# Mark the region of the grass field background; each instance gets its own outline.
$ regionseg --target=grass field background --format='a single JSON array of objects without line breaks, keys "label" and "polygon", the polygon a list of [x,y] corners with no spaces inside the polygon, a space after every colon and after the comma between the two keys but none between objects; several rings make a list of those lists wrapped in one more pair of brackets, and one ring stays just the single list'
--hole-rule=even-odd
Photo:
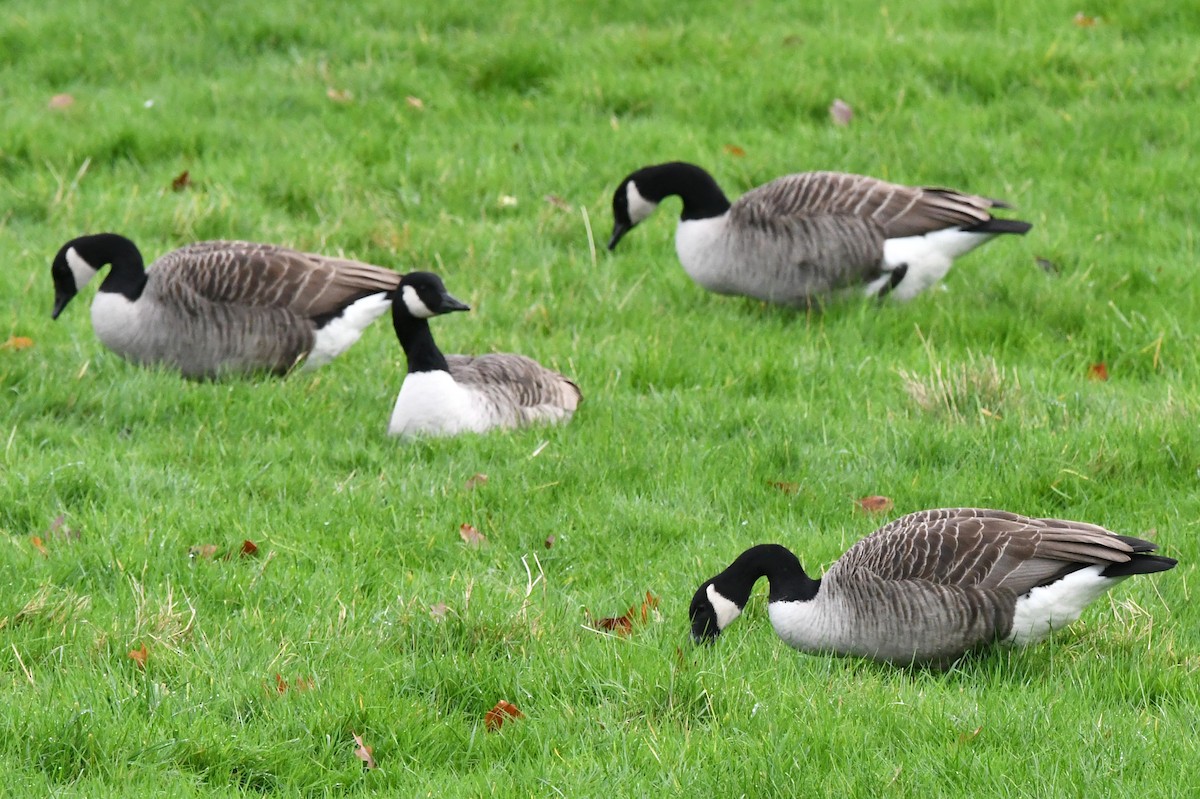
[{"label": "grass field background", "polygon": [[[33,346],[0,348],[0,792],[6,795],[785,796],[1185,796],[1200,790],[1200,613],[1192,602],[1200,513],[1200,310],[1195,195],[1200,7],[1178,2],[848,2],[799,10],[768,2],[478,3],[461,0],[356,3],[7,0],[0,30],[0,342],[25,336]],[[89,288],[53,323],[49,260],[68,238],[107,229],[128,234],[150,258],[198,238],[248,238],[436,272],[474,311],[433,324],[446,352],[521,351],[575,377],[586,402],[570,426],[402,445],[383,434],[405,367],[386,319],[328,368],[283,379],[193,383],[126,364],[98,344],[88,321]],[[973,659],[942,675],[795,653],[769,630],[761,588],[744,618],[713,647],[692,648],[685,613],[693,589],[753,542],[784,542],[816,573],[881,522],[908,511],[963,503],[1084,520],[1157,541],[1178,569],[1125,583],[1050,643]],[[848,301],[811,315],[708,294],[689,282],[673,254],[673,203],[607,254],[610,192],[631,169],[671,158],[704,164],[732,197],[787,171],[838,169],[1004,197],[1035,227],[962,258],[941,288],[904,305]],[[596,632],[587,621],[640,607],[648,590],[662,601],[626,638]],[[483,716],[501,698],[526,714],[489,734]],[[893,512],[869,517],[854,501],[874,493],[892,498]],[[838,97],[855,109],[850,126],[834,126],[826,109]],[[471,549],[458,536],[461,524],[474,525],[489,543]],[[353,734],[372,747],[379,768],[364,772]],[[145,669],[127,654],[146,646]]]}]

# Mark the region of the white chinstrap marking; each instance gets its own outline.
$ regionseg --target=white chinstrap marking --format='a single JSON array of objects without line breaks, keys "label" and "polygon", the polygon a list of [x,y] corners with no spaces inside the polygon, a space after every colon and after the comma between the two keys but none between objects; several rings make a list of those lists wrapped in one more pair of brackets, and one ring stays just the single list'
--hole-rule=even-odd
[{"label": "white chinstrap marking", "polygon": [[347,306],[341,315],[333,319],[315,333],[313,348],[304,364],[305,369],[315,368],[328,363],[334,358],[343,353],[359,339],[366,327],[390,308],[391,302],[386,293],[381,292],[364,297]]},{"label": "white chinstrap marking", "polygon": [[1016,601],[1012,630],[1005,643],[1016,645],[1023,645],[1040,641],[1052,632],[1066,626],[1075,621],[1086,607],[1123,578],[1111,578],[1100,576],[1104,566],[1093,565],[1071,573],[1052,584],[1035,588]]},{"label": "white chinstrap marking", "polygon": [[706,595],[716,614],[718,632],[724,629],[741,614],[742,610],[736,603],[722,595],[713,585],[709,584],[706,589]]},{"label": "white chinstrap marking", "polygon": [[427,319],[431,318],[436,315],[420,298],[416,290],[411,286],[406,285],[402,289],[401,293],[403,302],[411,315],[416,318]]},{"label": "white chinstrap marking", "polygon": [[82,289],[95,277],[99,270],[93,266],[77,252],[74,247],[69,247],[65,257],[74,279],[76,290]]},{"label": "white chinstrap marking", "polygon": [[649,217],[656,209],[658,204],[644,198],[638,190],[634,182],[630,180],[626,187],[627,208],[631,223],[635,225]]}]

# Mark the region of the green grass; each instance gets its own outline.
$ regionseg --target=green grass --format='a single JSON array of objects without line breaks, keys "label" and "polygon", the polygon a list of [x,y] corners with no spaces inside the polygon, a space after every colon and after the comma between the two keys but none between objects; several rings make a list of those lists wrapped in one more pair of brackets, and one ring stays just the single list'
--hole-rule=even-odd
[{"label": "green grass", "polygon": [[[1200,550],[1200,292],[1194,199],[1200,10],[1171,0],[1083,7],[1099,24],[1073,25],[1078,3],[1017,1],[878,4],[664,3],[286,2],[222,3],[8,0],[0,25],[0,338],[31,337],[31,349],[0,349],[0,793],[12,796],[346,796],[932,796],[1187,795],[1200,789],[1200,616],[1190,594]],[[402,356],[385,321],[330,367],[284,379],[198,384],[124,364],[93,337],[84,295],[53,324],[48,262],[66,239],[100,229],[129,234],[150,257],[198,238],[248,238],[349,255],[402,269],[433,268],[475,312],[435,324],[446,351],[519,350],[576,377],[587,400],[570,427],[401,445],[383,434],[402,375]],[[817,572],[884,519],[857,513],[853,500],[871,493],[894,498],[895,513],[967,503],[1085,520],[1155,539],[1180,568],[1124,584],[1053,641],[1025,650],[995,652],[938,675],[794,653],[772,635],[761,595],[714,648],[688,643],[686,608],[693,589],[753,542],[781,541]],[[705,294],[685,277],[673,254],[671,205],[606,254],[610,194],[627,171],[668,158],[705,164],[732,196],[787,171],[835,168],[1005,197],[1036,225],[1029,237],[997,241],[959,262],[941,289],[902,306],[847,302],[813,316]],[[658,613],[626,640],[600,635],[585,624],[639,603],[647,589],[663,599]],[[500,698],[516,703],[527,717],[486,734],[483,715]],[[236,551],[245,538],[261,547],[257,558],[189,558],[193,545]],[[832,126],[826,108],[838,96],[856,110],[849,128]],[[459,541],[459,525],[473,523],[490,541],[477,551]],[[379,769],[363,772],[351,733],[372,745]],[[60,513],[78,540],[47,532]],[[275,675],[313,687],[278,693]],[[1095,362],[1108,365],[1109,382],[1086,379]],[[193,184],[175,193],[170,181],[186,169]],[[69,109],[47,107],[59,92],[75,98]],[[147,645],[144,673],[126,654]]]}]

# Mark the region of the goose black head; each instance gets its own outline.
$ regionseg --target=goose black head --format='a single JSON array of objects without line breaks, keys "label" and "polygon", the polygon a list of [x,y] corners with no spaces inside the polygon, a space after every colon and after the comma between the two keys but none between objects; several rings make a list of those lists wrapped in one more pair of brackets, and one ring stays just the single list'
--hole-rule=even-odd
[{"label": "goose black head", "polygon": [[446,289],[441,279],[435,274],[427,272],[410,272],[401,279],[393,305],[393,314],[403,314],[420,319],[427,319],[434,316],[459,311],[470,311],[470,306],[453,297]]},{"label": "goose black head", "polygon": [[75,295],[95,277],[103,266],[120,264],[127,273],[118,283],[130,283],[127,292],[124,285],[116,287],[124,293],[131,293],[135,299],[145,276],[140,252],[131,240],[117,234],[104,233],[79,237],[68,242],[61,247],[52,262],[51,272],[55,290],[55,301],[51,318],[56,319]]},{"label": "goose black head", "polygon": [[722,594],[714,583],[715,578],[706,582],[696,591],[689,609],[689,616],[691,623],[691,633],[694,643],[710,643],[735,619],[740,615],[745,603],[740,604]]},{"label": "goose black head", "polygon": [[647,167],[632,173],[624,179],[614,193],[612,203],[614,227],[608,246],[609,251],[613,250],[626,233],[653,213],[665,194],[658,194],[658,186],[652,171],[655,167]]}]

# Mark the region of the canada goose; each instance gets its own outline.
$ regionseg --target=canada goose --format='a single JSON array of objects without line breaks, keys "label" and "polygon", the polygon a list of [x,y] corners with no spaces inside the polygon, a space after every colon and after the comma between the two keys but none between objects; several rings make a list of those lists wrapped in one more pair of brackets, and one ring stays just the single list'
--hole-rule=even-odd
[{"label": "canada goose", "polygon": [[900,665],[915,664],[945,666],[969,650],[997,642],[1018,645],[1032,643],[1077,619],[1085,606],[1127,576],[1170,570],[1178,561],[1149,553],[1157,547],[1151,542],[1112,533],[1096,525],[1052,519],[1035,519],[997,510],[954,508],[917,512],[891,522],[852,546],[819,580],[808,577],[794,554],[780,545],[768,544],[748,548],[726,570],[699,586],[689,609],[693,637],[698,641],[713,639],[742,612],[755,582],[764,575],[769,581],[768,615],[777,634],[790,645],[805,652],[863,656]]},{"label": "canada goose", "polygon": [[94,332],[106,346],[132,363],[176,367],[187,378],[210,378],[226,373],[265,371],[284,374],[303,358],[307,368],[325,364],[355,343],[367,325],[387,310],[401,275],[392,270],[360,262],[311,254],[273,245],[234,241],[203,241],[163,254],[146,270],[141,253],[132,241],[118,234],[104,233],[73,238],[58,251],[51,268],[56,294],[52,317],[56,319],[69,302],[106,265],[111,265],[91,305]]},{"label": "canada goose", "polygon": [[471,308],[449,294],[437,274],[413,271],[402,278],[392,310],[393,326],[406,357],[408,369],[395,404],[388,428],[389,435],[412,436],[424,434],[450,436],[464,432],[481,432],[495,427],[514,428],[536,422],[567,422],[581,401],[580,389],[567,378],[522,355],[499,353],[476,356],[442,354],[431,335],[428,318]]},{"label": "canada goose", "polygon": [[684,269],[698,285],[720,294],[744,295],[777,304],[802,306],[839,289],[862,286],[868,296],[891,296],[905,301],[941,280],[957,257],[1002,233],[1025,234],[1031,223],[993,217],[988,209],[1009,207],[1000,201],[940,188],[914,188],[859,175],[831,172],[812,172],[784,176],[752,190],[731,204],[710,174],[692,163],[672,162],[641,168],[625,178],[613,195],[614,230],[608,246],[611,251],[630,229],[649,216],[664,198],[678,194],[684,204],[676,234],[676,251]]}]

